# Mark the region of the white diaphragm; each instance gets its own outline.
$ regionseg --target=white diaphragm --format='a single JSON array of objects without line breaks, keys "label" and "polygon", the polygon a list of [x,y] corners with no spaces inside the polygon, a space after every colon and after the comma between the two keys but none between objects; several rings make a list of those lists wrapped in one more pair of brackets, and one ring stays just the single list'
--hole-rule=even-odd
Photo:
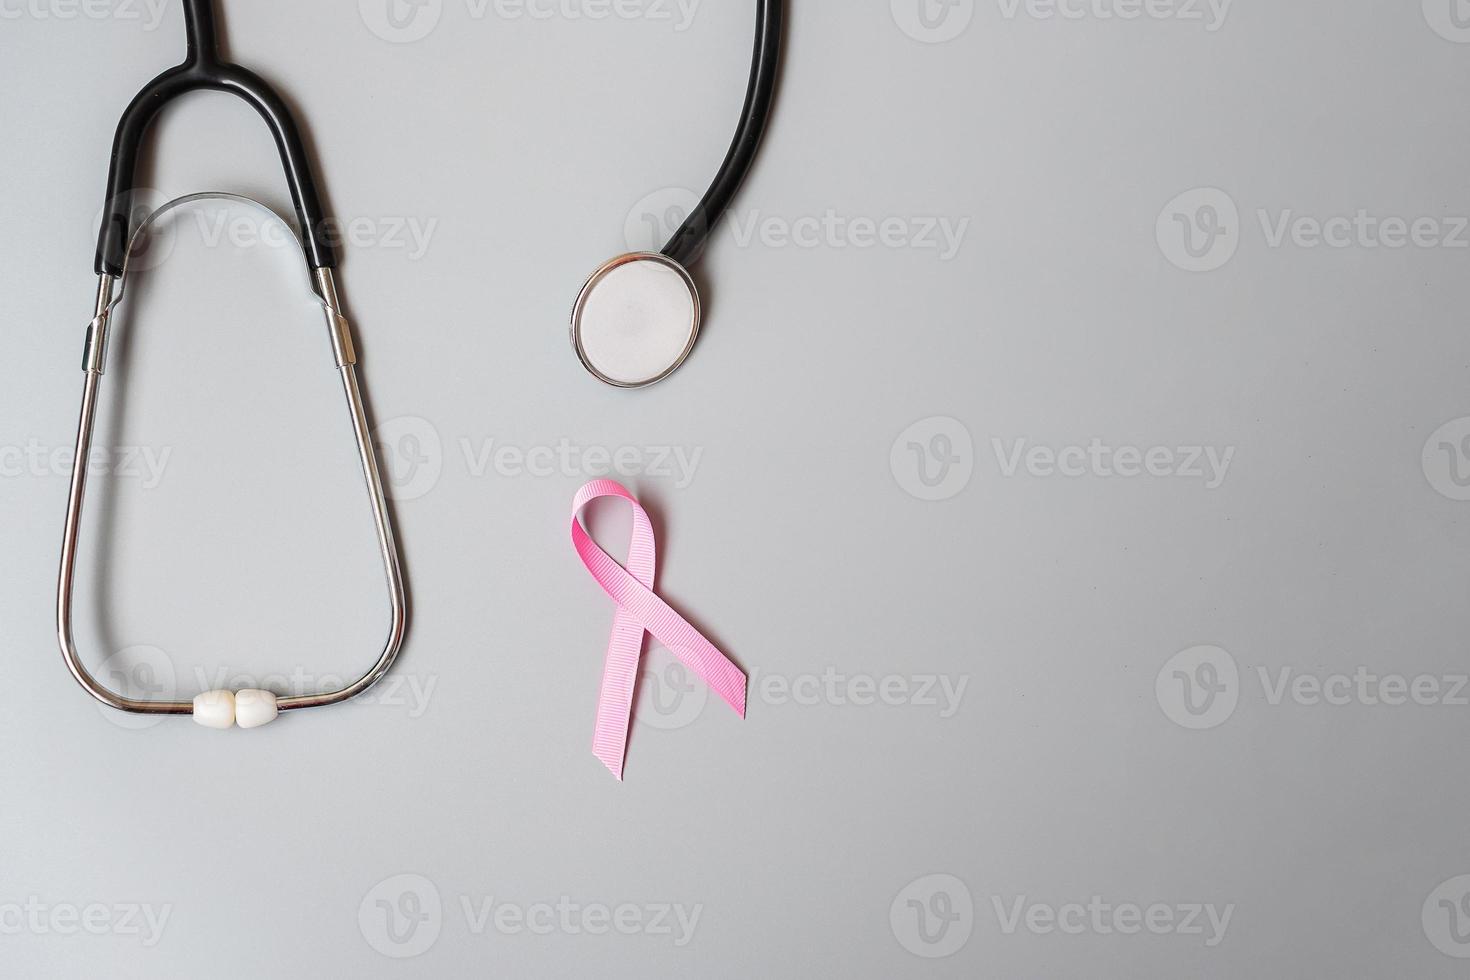
[{"label": "white diaphragm", "polygon": [[590,277],[580,293],[572,316],[572,341],[584,366],[596,377],[611,385],[627,388],[645,387],[664,379],[681,365],[692,349],[699,331],[701,312],[697,289],[687,270],[677,262],[659,253],[630,253],[607,262]]}]

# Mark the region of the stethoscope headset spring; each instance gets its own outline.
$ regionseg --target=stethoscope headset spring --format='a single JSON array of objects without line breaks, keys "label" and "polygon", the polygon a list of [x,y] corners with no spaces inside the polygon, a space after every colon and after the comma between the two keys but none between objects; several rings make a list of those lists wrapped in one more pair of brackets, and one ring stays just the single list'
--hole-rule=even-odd
[{"label": "stethoscope headset spring", "polygon": [[[57,609],[60,648],[70,673],[93,698],[112,708],[139,714],[190,715],[206,727],[260,727],[284,711],[338,704],[366,692],[390,670],[401,648],[407,625],[406,591],[391,516],[355,366],[357,362],[350,325],[343,313],[333,272],[338,262],[301,134],[290,111],[272,87],[250,70],[220,60],[212,0],[183,0],[188,48],[184,63],[159,75],[135,97],[122,116],[116,133],[95,265],[98,281],[94,316],[88,327],[83,360],[85,379],[61,555]],[[100,383],[106,367],[110,319],[124,292],[133,253],[153,225],[175,208],[204,199],[224,199],[269,208],[232,194],[198,194],[167,203],[132,228],[131,221],[138,159],[145,134],[162,108],[180,96],[200,90],[227,92],[254,106],[269,127],[280,153],[301,236],[298,240],[310,273],[312,289],[324,310],[335,362],[344,388],[386,578],[390,610],[388,638],[375,664],[356,680],[330,692],[284,696],[263,690],[206,692],[191,700],[139,700],[116,693],[95,679],[82,663],[73,638],[72,609],[79,534]]]}]

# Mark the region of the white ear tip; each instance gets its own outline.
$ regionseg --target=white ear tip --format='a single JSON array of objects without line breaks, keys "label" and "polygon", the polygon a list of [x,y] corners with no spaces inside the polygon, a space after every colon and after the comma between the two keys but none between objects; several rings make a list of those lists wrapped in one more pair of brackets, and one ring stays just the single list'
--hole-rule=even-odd
[{"label": "white ear tip", "polygon": [[261,727],[275,720],[279,714],[276,696],[271,692],[260,690],[242,690],[235,695],[235,721],[241,729],[251,729]]},{"label": "white ear tip", "polygon": [[217,690],[203,693],[195,697],[193,703],[193,717],[196,722],[205,727],[215,729],[226,729],[234,726],[236,713],[236,698],[231,691]]}]

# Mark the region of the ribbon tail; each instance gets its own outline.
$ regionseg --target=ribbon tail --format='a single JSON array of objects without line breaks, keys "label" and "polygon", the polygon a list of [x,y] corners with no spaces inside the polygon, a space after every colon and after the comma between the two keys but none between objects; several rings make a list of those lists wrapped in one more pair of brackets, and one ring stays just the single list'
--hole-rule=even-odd
[{"label": "ribbon tail", "polygon": [[[746,675],[720,652],[706,642],[707,651],[675,640],[671,641],[655,634],[656,638],[686,666],[692,670],[744,720],[747,713],[747,693],[748,681]],[[709,656],[708,651],[714,651],[714,657]]]},{"label": "ribbon tail", "polygon": [[614,752],[600,749],[594,741],[594,754],[615,778],[620,782],[624,780],[625,745]]},{"label": "ribbon tail", "polygon": [[719,695],[743,720],[746,716],[748,680],[745,673],[686,620],[653,592],[645,592],[630,608],[641,619],[644,628]]},{"label": "ribbon tail", "polygon": [[626,610],[619,608],[615,618],[600,693],[593,742],[593,753],[620,782],[623,778],[628,734],[632,717],[634,697],[643,643],[644,629]]}]

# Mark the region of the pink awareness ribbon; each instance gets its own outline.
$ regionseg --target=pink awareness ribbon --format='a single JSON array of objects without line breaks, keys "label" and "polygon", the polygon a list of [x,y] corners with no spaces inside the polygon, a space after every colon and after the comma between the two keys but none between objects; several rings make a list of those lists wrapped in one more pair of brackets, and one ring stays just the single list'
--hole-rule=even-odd
[{"label": "pink awareness ribbon", "polygon": [[[596,480],[579,489],[574,500],[570,531],[575,549],[594,579],[617,605],[605,665],[593,745],[594,754],[618,779],[622,781],[628,731],[632,716],[634,692],[645,633],[651,634],[744,718],[746,713],[747,676],[704,636],[653,592],[656,570],[656,548],[652,525],[645,510],[626,488],[612,480]],[[618,497],[632,504],[634,525],[626,569],[594,542],[581,523],[580,514],[592,501],[605,497]]]}]

